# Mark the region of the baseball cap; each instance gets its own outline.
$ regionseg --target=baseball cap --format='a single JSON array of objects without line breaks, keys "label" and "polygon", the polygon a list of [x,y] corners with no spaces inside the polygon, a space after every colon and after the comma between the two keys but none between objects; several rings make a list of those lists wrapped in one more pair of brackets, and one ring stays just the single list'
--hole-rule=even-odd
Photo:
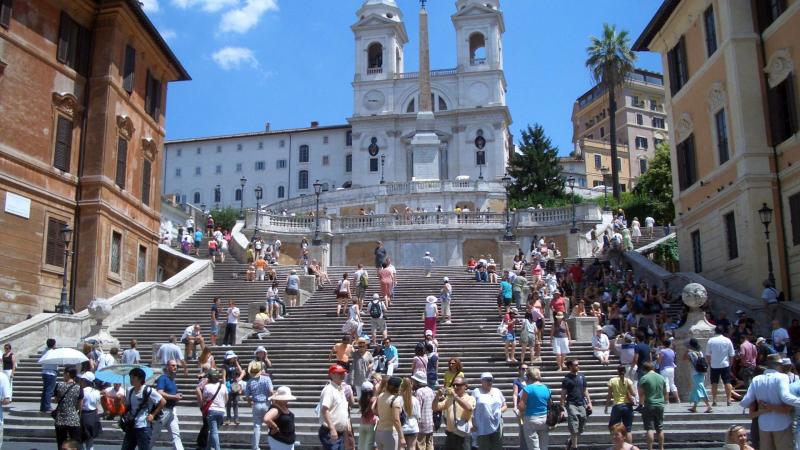
[{"label": "baseball cap", "polygon": [[425,335],[428,336],[433,336],[433,331],[429,329],[427,330],[425,330]]},{"label": "baseball cap", "polygon": [[95,381],[95,374],[89,371],[87,371],[82,373],[77,377],[83,379],[91,383]]},{"label": "baseball cap", "polygon": [[492,381],[493,379],[493,375],[489,372],[483,372],[480,377],[481,380],[488,380]]},{"label": "baseball cap", "polygon": [[334,364],[329,367],[328,372],[329,375],[336,373],[340,373],[343,374],[347,372],[345,368],[337,364]]},{"label": "baseball cap", "polygon": [[766,339],[763,337],[758,337],[756,341],[756,344],[763,343],[761,342],[766,342]]}]

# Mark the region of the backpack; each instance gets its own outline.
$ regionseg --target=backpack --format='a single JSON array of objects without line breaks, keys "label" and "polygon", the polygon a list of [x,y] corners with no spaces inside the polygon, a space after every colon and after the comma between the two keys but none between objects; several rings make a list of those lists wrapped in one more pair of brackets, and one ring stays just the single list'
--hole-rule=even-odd
[{"label": "backpack", "polygon": [[368,276],[368,274],[366,270],[362,273],[362,274],[359,280],[359,287],[364,288],[362,289],[367,289],[369,285]]},{"label": "backpack", "polygon": [[380,303],[381,302],[372,301],[370,304],[369,313],[371,318],[375,319],[379,319],[381,317],[382,313],[382,309]]},{"label": "backpack", "polygon": [[701,373],[706,373],[708,370],[708,365],[705,359],[702,354],[695,354],[693,365],[696,372]]}]

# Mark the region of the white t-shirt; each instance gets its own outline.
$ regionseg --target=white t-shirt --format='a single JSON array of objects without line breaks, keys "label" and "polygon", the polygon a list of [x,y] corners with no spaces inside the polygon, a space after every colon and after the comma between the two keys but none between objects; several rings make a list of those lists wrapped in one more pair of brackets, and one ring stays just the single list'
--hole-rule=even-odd
[{"label": "white t-shirt", "polygon": [[137,349],[128,349],[122,352],[122,364],[139,364],[140,360],[140,355]]},{"label": "white t-shirt", "polygon": [[710,367],[714,369],[730,367],[730,358],[736,355],[731,340],[723,335],[715,335],[707,343],[705,355],[710,356],[711,362]]},{"label": "white t-shirt", "polygon": [[182,341],[186,339],[191,336],[194,336],[194,325],[189,325],[184,331],[182,335],[180,340]]},{"label": "white t-shirt", "polygon": [[362,267],[362,269],[357,270],[353,275],[354,282],[359,286],[361,282],[361,278],[366,271]]},{"label": "white t-shirt", "polygon": [[596,335],[592,337],[592,344],[593,348],[599,348],[604,351],[609,349],[610,345],[608,337],[603,333],[599,334],[601,335]]},{"label": "white t-shirt", "polygon": [[239,308],[234,306],[235,307],[230,307],[228,308],[228,312],[227,323],[230,324],[234,324],[238,323],[238,320],[240,312]]},{"label": "white t-shirt", "polygon": [[96,411],[101,396],[100,391],[88,386],[83,389],[83,393],[82,410],[87,411]]},{"label": "white t-shirt", "polygon": [[100,370],[107,367],[115,364],[115,362],[114,358],[110,354],[102,353],[99,355],[98,364],[96,370]]},{"label": "white t-shirt", "polygon": [[225,413],[225,407],[227,400],[227,389],[223,385],[217,394],[217,390],[221,383],[215,383],[213,384],[206,384],[203,388],[203,405],[214,397],[209,409],[212,410]]},{"label": "white t-shirt", "polygon": [[[325,406],[329,413],[334,426],[337,431],[344,431],[349,423],[347,400],[342,389],[332,383],[328,383],[322,390],[320,398],[320,407]],[[327,425],[321,413],[319,420],[320,425]]]},{"label": "white t-shirt", "polygon": [[[148,402],[148,405],[143,407],[135,419],[135,428],[144,428],[147,426],[146,417],[150,414],[150,410],[161,401],[162,397],[155,388],[147,386],[143,386],[137,393],[132,386],[129,390],[130,404],[130,411],[135,412],[138,408],[139,403],[143,401]],[[150,394],[148,397],[144,399],[142,397],[146,391]],[[134,395],[130,394],[130,390],[134,390]]]},{"label": "white t-shirt", "polygon": [[645,226],[648,227],[653,227],[655,223],[655,219],[649,216],[645,218]]},{"label": "white t-shirt", "polygon": [[[10,401],[12,398],[12,391],[10,382],[8,376],[0,370],[0,401],[7,399]],[[0,405],[0,427],[3,423],[3,409]]]}]

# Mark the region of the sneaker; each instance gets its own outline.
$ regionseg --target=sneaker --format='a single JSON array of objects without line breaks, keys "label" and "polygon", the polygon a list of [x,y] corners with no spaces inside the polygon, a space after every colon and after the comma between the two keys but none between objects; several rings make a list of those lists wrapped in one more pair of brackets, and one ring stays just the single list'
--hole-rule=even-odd
[{"label": "sneaker", "polygon": [[277,315],[277,320],[283,320],[284,318],[284,317],[279,315],[278,317]]},{"label": "sneaker", "polygon": [[449,320],[444,323],[446,324],[452,324],[452,321],[449,321]]}]

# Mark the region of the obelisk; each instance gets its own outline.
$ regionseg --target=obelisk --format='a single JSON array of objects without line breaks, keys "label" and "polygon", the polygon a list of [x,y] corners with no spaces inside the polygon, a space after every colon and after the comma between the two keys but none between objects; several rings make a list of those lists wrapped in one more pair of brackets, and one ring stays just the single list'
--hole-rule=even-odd
[{"label": "obelisk", "polygon": [[440,141],[435,132],[435,120],[431,98],[430,64],[429,51],[428,22],[428,15],[425,5],[425,0],[421,0],[421,6],[419,16],[419,74],[418,78],[419,86],[419,108],[416,120],[416,132],[411,141],[413,164],[413,177],[415,181],[426,180],[439,180],[440,174],[440,159],[439,155]]}]

